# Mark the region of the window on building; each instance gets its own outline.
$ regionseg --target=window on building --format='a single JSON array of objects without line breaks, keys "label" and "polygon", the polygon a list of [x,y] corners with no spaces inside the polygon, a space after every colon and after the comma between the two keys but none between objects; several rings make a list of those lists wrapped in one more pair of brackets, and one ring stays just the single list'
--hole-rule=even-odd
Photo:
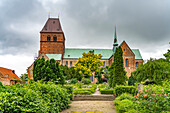
[{"label": "window on building", "polygon": [[66,61],[66,66],[68,66],[68,61]]},{"label": "window on building", "polygon": [[125,66],[128,67],[128,59],[126,59],[125,62]]},{"label": "window on building", "polygon": [[103,67],[105,67],[105,60],[103,63]]},{"label": "window on building", "polygon": [[138,62],[136,62],[136,69],[138,66]]},{"label": "window on building", "polygon": [[54,35],[53,39],[56,43],[57,40],[57,37],[55,36]]},{"label": "window on building", "polygon": [[47,41],[50,41],[51,39],[51,37],[49,35],[47,38]]},{"label": "window on building", "polygon": [[93,83],[93,76],[94,75],[90,76],[90,79]]},{"label": "window on building", "polygon": [[72,61],[70,61],[70,67],[72,67]]}]

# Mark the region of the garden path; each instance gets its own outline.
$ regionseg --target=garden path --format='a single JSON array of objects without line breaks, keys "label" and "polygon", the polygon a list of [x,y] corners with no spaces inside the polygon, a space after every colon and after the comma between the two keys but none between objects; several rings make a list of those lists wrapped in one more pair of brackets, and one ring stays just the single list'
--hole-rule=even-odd
[{"label": "garden path", "polygon": [[71,106],[70,108],[63,111],[60,113],[116,113],[116,108],[113,102],[114,101],[71,101],[73,102],[69,105]]},{"label": "garden path", "polygon": [[[116,108],[113,102],[114,101],[71,101],[73,102],[69,105],[71,106],[70,108],[63,111],[60,113],[116,113]],[[100,91],[99,90],[98,85],[97,88],[94,94],[92,95],[101,95]]]}]

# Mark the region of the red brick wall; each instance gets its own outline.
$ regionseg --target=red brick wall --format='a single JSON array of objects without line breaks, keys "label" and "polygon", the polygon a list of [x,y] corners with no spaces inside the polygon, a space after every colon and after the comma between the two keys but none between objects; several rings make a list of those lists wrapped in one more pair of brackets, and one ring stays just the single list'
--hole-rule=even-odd
[{"label": "red brick wall", "polygon": [[[41,34],[40,35],[40,49],[39,53],[41,54],[42,53],[52,53],[59,54],[63,54],[65,47],[65,43],[64,36],[61,32],[61,34],[51,33],[43,33]],[[51,39],[48,43],[47,38],[48,36],[52,37],[51,38]],[[55,36],[57,37],[57,41],[55,43],[53,37]]]}]

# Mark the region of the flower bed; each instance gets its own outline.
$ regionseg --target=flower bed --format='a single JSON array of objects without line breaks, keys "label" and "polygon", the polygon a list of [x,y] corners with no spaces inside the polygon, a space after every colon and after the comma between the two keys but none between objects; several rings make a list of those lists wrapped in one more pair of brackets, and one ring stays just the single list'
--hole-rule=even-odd
[{"label": "flower bed", "polygon": [[141,91],[140,90],[138,94],[133,97],[132,95],[127,94],[123,94],[115,99],[114,104],[115,102],[116,108],[118,113],[122,113],[126,112],[131,113],[153,113],[151,112],[160,113],[166,113],[170,112],[170,85],[169,83],[165,83],[163,86],[153,85],[144,86],[144,88],[143,92]]}]

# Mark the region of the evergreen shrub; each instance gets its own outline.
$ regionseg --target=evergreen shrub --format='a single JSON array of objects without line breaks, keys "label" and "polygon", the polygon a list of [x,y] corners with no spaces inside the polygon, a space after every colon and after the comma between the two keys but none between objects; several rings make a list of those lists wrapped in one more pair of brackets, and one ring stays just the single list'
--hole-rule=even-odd
[{"label": "evergreen shrub", "polygon": [[119,96],[124,93],[128,93],[134,95],[137,93],[137,89],[133,86],[117,86],[113,89],[115,89],[115,92],[116,96]]}]

